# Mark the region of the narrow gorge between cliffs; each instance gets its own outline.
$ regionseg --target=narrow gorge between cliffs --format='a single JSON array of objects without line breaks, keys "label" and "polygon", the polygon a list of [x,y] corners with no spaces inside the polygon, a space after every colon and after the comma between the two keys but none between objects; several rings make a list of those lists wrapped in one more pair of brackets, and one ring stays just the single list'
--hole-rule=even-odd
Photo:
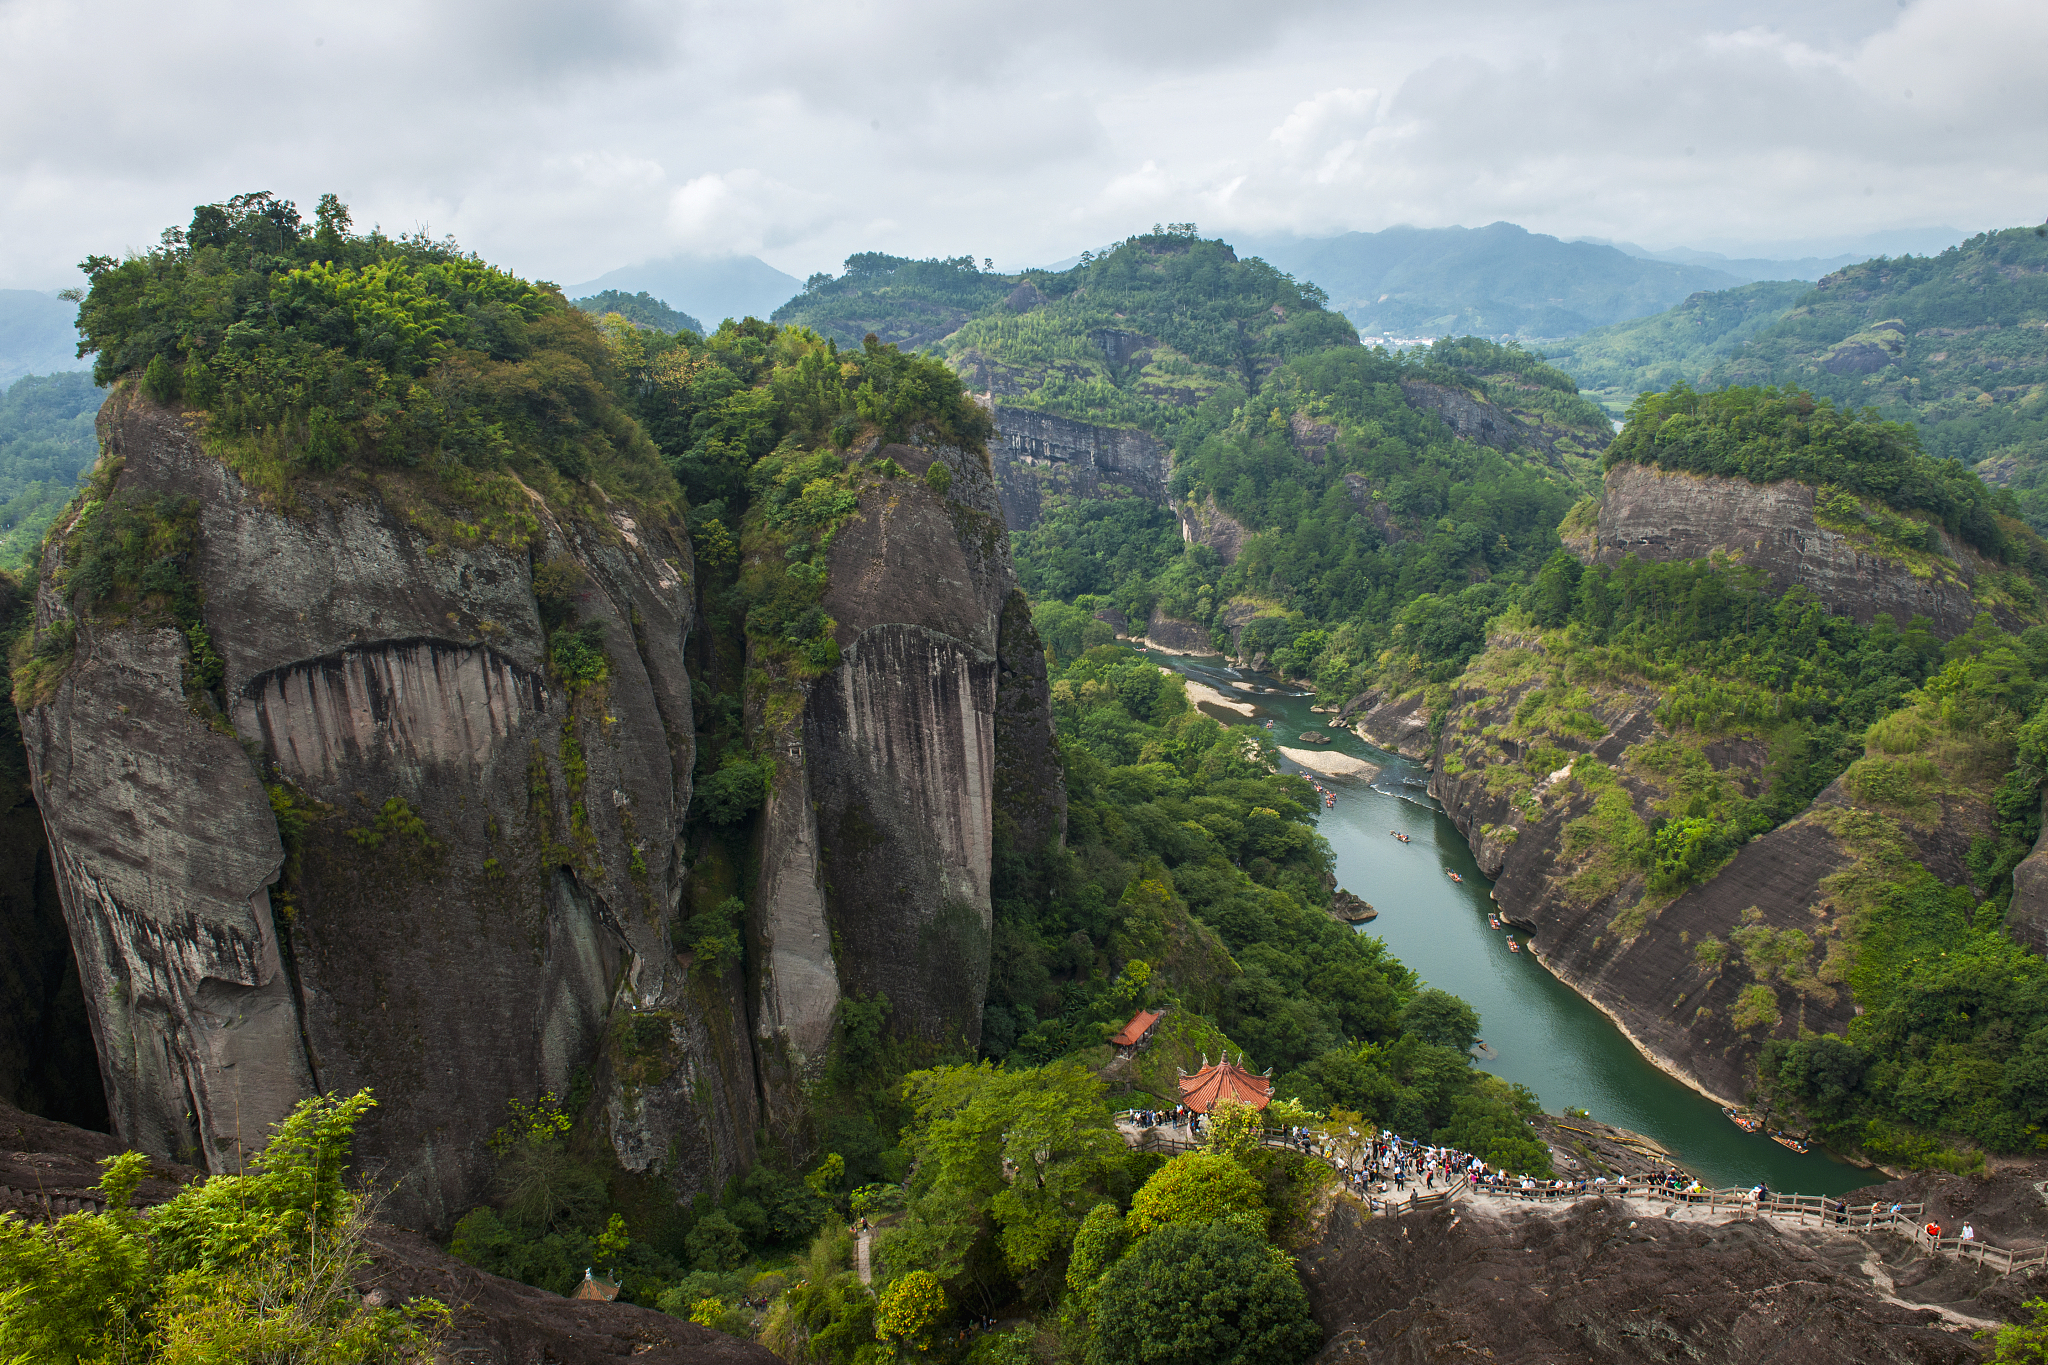
[{"label": "narrow gorge between cliffs", "polygon": [[[1459,832],[1426,789],[1427,767],[1372,748],[1344,729],[1325,729],[1326,716],[1309,710],[1314,698],[1267,676],[1230,668],[1221,657],[1152,654],[1160,664],[1254,706],[1251,718],[1210,704],[1201,709],[1225,723],[1265,728],[1283,745],[1305,730],[1328,733],[1331,752],[1358,755],[1381,767],[1374,777],[1313,777],[1335,793],[1335,806],[1323,812],[1318,827],[1335,852],[1337,883],[1374,905],[1378,917],[1359,931],[1382,937],[1391,952],[1429,983],[1465,999],[1480,1014],[1484,1069],[1533,1089],[1550,1112],[1579,1106],[1599,1120],[1652,1137],[1710,1186],[1754,1185],[1813,1194],[1837,1194],[1869,1184],[1879,1173],[1827,1157],[1818,1149],[1803,1156],[1733,1126],[1712,1101],[1654,1066],[1600,1010],[1552,975],[1529,953],[1510,954],[1503,933],[1487,928],[1489,885]],[[1389,835],[1396,828],[1412,839],[1404,846]],[[1306,771],[1289,760],[1287,771]]]}]

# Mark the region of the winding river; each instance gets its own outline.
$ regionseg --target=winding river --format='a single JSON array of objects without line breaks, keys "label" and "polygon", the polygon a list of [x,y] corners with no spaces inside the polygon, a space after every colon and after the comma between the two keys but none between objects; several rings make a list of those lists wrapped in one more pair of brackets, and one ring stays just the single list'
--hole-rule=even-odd
[{"label": "winding river", "polygon": [[[1369,747],[1348,730],[1325,728],[1327,716],[1310,712],[1311,697],[1277,688],[1274,679],[1230,670],[1218,657],[1147,656],[1258,710],[1250,717],[1206,704],[1203,711],[1231,724],[1263,725],[1270,718],[1272,738],[1288,748],[1307,748],[1294,737],[1309,729],[1334,737],[1331,749],[1383,765],[1375,779],[1317,777],[1335,796],[1335,806],[1322,811],[1320,829],[1335,851],[1338,883],[1373,904],[1379,916],[1360,931],[1379,935],[1394,954],[1429,983],[1462,997],[1479,1012],[1488,1055],[1481,1067],[1532,1089],[1551,1112],[1581,1107],[1602,1121],[1647,1135],[1665,1146],[1711,1186],[1749,1185],[1761,1180],[1779,1191],[1833,1195],[1885,1179],[1882,1174],[1835,1160],[1817,1150],[1803,1156],[1733,1126],[1714,1103],[1651,1065],[1597,1008],[1552,976],[1530,953],[1509,953],[1503,933],[1488,929],[1489,885],[1455,827],[1427,791],[1424,767]],[[1390,836],[1393,829],[1411,836],[1405,845]]]}]

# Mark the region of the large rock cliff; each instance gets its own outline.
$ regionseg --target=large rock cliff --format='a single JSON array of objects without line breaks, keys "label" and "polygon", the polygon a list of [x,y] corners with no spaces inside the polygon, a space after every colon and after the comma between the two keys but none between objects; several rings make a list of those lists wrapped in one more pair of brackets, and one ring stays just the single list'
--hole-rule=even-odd
[{"label": "large rock cliff", "polygon": [[[220,677],[212,690],[194,681],[195,641],[148,613],[95,609],[70,560],[79,515],[49,541],[36,612],[45,639],[76,631],[70,661],[23,713],[23,737],[93,1021],[114,1129],[124,1141],[217,1170],[232,1168],[300,1096],[375,1086],[381,1103],[359,1131],[359,1157],[397,1185],[394,1209],[417,1226],[444,1227],[477,1200],[489,1170],[485,1142],[514,1096],[568,1092],[580,1074],[596,1088],[619,1160],[631,1171],[664,1170],[682,1193],[717,1185],[751,1160],[757,1101],[738,976],[688,972],[668,944],[680,882],[677,836],[691,794],[691,691],[682,651],[691,620],[691,557],[680,529],[586,487],[587,505],[553,508],[536,495],[507,535],[463,534],[433,484],[407,475],[295,479],[282,506],[204,451],[181,416],[119,391],[100,415],[106,504],[179,512],[190,534],[169,564],[196,586]],[[608,677],[577,688],[552,675],[534,582],[538,564],[608,659]],[[630,1081],[620,1067],[620,1034],[632,1038]]]},{"label": "large rock cliff", "polygon": [[1156,437],[1139,430],[1101,426],[1024,408],[999,405],[994,408],[996,436],[989,444],[1002,514],[1011,530],[1025,530],[1036,524],[1048,496],[1091,500],[1112,496],[1137,496],[1165,505],[1171,454]]},{"label": "large rock cliff", "polygon": [[1937,635],[1948,639],[1967,630],[1980,610],[1991,609],[2009,626],[2020,620],[2001,603],[1980,604],[1973,592],[1980,568],[1973,554],[1945,543],[1943,554],[1886,553],[1869,538],[1822,526],[1816,519],[1816,489],[1794,480],[1758,486],[1741,479],[1670,472],[1634,463],[1621,463],[1608,472],[1595,536],[1567,541],[1585,561],[1614,564],[1630,554],[1652,561],[1693,561],[1722,553],[1760,571],[1780,593],[1798,584],[1814,592],[1834,611],[1866,624],[1883,612],[1902,624],[1914,615],[1928,616]]},{"label": "large rock cliff", "polygon": [[1753,798],[1762,788],[1770,755],[1756,739],[1673,733],[1656,719],[1661,696],[1642,683],[1566,679],[1534,634],[1502,633],[1459,683],[1431,758],[1432,788],[1490,879],[1503,918],[1528,932],[1530,945],[1553,972],[1612,1017],[1653,1062],[1726,1103],[1742,1102],[1756,1052],[1769,1037],[1844,1031],[1857,1009],[1845,978],[1854,951],[1863,889],[1870,878],[1896,881],[1902,861],[1918,862],[1949,886],[1968,883],[1961,852],[1990,830],[1989,803],[1947,793],[1912,811],[1876,810],[1856,800],[1848,777],[1834,781],[1801,815],[1741,847],[1717,874],[1676,894],[1657,892],[1615,845],[1644,835],[1628,821],[1682,815],[1695,797]]},{"label": "large rock cliff", "polygon": [[[1062,837],[1065,812],[1040,645],[1012,567],[994,470],[984,452],[948,446],[891,445],[878,452],[912,475],[867,483],[857,511],[832,540],[825,608],[835,623],[842,664],[822,677],[749,696],[778,761],[763,823],[754,933],[758,947],[756,1026],[765,1066],[792,1099],[825,1061],[835,1010],[843,997],[888,997],[891,1030],[936,1052],[973,1052],[989,971],[992,866],[998,854],[1031,853]],[[923,476],[937,462],[950,472],[948,491],[936,491]],[[793,1103],[774,1107],[778,1127],[795,1120]],[[756,676],[769,668],[756,654]]]}]

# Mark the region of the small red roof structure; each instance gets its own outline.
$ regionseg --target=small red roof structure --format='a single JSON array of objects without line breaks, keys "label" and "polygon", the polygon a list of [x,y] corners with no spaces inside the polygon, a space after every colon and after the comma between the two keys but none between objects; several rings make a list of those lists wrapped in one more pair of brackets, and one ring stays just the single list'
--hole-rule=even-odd
[{"label": "small red roof structure", "polygon": [[1226,1057],[1191,1075],[1182,1072],[1179,1079],[1181,1103],[1196,1113],[1206,1114],[1219,1101],[1229,1098],[1263,1111],[1271,1101],[1272,1081],[1270,1077],[1254,1074]]},{"label": "small red roof structure", "polygon": [[1163,1016],[1163,1012],[1140,1011],[1126,1024],[1122,1030],[1110,1038],[1110,1043],[1120,1048],[1133,1047],[1143,1042]]}]

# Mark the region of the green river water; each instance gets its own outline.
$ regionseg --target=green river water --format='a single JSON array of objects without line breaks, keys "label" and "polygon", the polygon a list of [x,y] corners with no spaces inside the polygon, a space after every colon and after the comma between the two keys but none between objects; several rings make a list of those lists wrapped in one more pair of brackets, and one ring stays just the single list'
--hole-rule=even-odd
[{"label": "green river water", "polygon": [[[1817,1149],[1803,1156],[1734,1126],[1715,1103],[1653,1067],[1598,1009],[1550,974],[1529,952],[1510,953],[1503,933],[1488,928],[1489,886],[1464,840],[1426,789],[1423,766],[1369,747],[1348,730],[1324,728],[1328,717],[1310,712],[1311,697],[1276,688],[1275,679],[1232,671],[1219,659],[1151,655],[1156,661],[1260,708],[1252,718],[1205,706],[1205,712],[1229,723],[1265,726],[1278,744],[1306,749],[1295,737],[1309,729],[1334,737],[1330,748],[1383,765],[1375,780],[1318,777],[1336,801],[1321,813],[1319,828],[1335,851],[1338,883],[1373,904],[1379,916],[1360,931],[1379,935],[1393,953],[1427,982],[1462,997],[1481,1014],[1481,1036],[1492,1054],[1480,1066],[1532,1089],[1550,1112],[1580,1106],[1598,1119],[1657,1139],[1710,1186],[1750,1185],[1762,1180],[1778,1191],[1834,1195],[1886,1179],[1882,1173],[1836,1161]],[[1390,836],[1397,829],[1411,837],[1405,845]]]}]

